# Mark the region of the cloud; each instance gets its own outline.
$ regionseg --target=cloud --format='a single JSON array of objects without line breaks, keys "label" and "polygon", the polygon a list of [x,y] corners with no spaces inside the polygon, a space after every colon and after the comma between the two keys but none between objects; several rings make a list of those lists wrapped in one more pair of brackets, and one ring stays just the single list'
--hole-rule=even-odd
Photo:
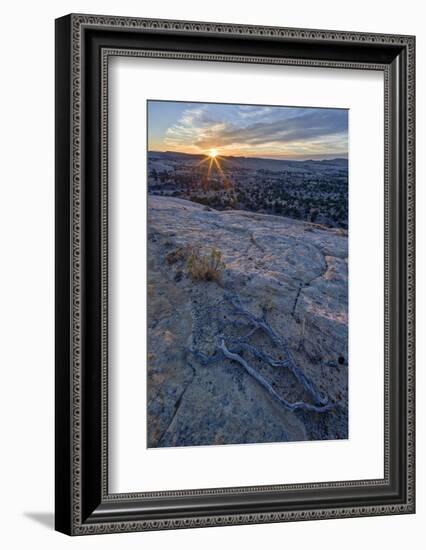
[{"label": "cloud", "polygon": [[221,121],[216,118],[209,115],[206,111],[205,107],[199,107],[184,110],[177,123],[170,126],[166,132],[165,143],[171,145],[177,145],[177,144],[197,146],[200,141],[210,141],[218,138],[226,126],[226,123]]},{"label": "cloud", "polygon": [[348,116],[346,110],[332,109],[263,107],[213,104],[202,104],[183,110],[178,120],[167,129],[164,141],[168,145],[175,147],[189,147],[204,151],[209,148],[218,147],[229,152],[234,148],[240,150],[272,149],[275,154],[279,154],[280,148],[284,151],[299,149],[309,151],[328,150],[343,154],[347,153]]},{"label": "cloud", "polygon": [[259,117],[264,116],[270,113],[273,109],[272,107],[266,107],[268,106],[260,107],[247,106],[241,105],[243,106],[239,106],[239,112],[240,116],[244,119],[249,118],[255,118]]}]

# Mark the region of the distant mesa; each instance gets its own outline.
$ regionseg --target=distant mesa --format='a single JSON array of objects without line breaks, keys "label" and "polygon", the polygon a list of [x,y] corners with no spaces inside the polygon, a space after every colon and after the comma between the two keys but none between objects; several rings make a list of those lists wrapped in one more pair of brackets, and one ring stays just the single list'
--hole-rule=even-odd
[{"label": "distant mesa", "polygon": [[[279,171],[293,168],[302,169],[312,166],[321,169],[321,167],[328,168],[335,166],[337,168],[348,168],[348,159],[339,157],[327,159],[308,159],[304,160],[265,158],[260,157],[228,156],[219,154],[218,157],[222,160],[236,167],[258,169],[263,169],[275,171]],[[193,160],[197,162],[209,156],[205,154],[193,154],[181,152],[167,151],[163,152],[159,151],[148,151],[148,157],[150,161],[158,160],[168,161],[176,161],[180,159],[187,161]]]}]

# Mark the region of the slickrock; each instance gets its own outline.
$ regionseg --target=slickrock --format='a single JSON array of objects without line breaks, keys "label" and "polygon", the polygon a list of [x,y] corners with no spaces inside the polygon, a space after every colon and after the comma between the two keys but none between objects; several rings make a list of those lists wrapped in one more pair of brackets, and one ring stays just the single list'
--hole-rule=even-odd
[{"label": "slickrock", "polygon": [[[149,196],[148,271],[148,446],[155,447],[331,439],[348,438],[348,293],[347,232],[283,217],[233,210],[219,211],[177,198]],[[220,250],[225,267],[219,281],[194,281],[188,273],[187,251],[198,247],[202,250]],[[221,340],[242,358],[241,363],[225,357],[220,350]],[[282,403],[308,404],[293,410]],[[255,376],[242,366],[245,361],[253,369]],[[240,312],[235,305],[235,299],[242,306]],[[255,326],[263,319],[266,327]]]}]

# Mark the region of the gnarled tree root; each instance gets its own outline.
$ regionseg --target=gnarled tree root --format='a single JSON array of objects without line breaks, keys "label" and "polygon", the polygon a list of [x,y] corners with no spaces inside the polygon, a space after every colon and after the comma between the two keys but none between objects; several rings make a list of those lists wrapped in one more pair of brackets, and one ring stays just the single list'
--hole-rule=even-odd
[{"label": "gnarled tree root", "polygon": [[[241,347],[243,346],[250,350],[256,357],[267,362],[272,366],[277,367],[285,367],[289,369],[298,381],[311,396],[315,403],[322,405],[326,405],[329,399],[320,393],[313,383],[302,371],[296,364],[294,357],[284,339],[278,335],[274,329],[270,326],[265,317],[257,317],[248,310],[244,308],[239,297],[228,292],[224,295],[227,301],[232,305],[239,314],[248,319],[252,327],[248,334],[236,340],[235,343]],[[258,329],[263,331],[270,338],[274,345],[282,350],[287,359],[284,361],[278,361],[258,350],[253,346],[244,342],[255,333]]]},{"label": "gnarled tree root", "polygon": [[[242,304],[239,296],[226,291],[224,295],[225,299],[233,306],[236,312],[247,320],[250,327],[249,332],[243,336],[233,339],[228,339],[229,348],[222,333],[219,341],[217,351],[211,356],[206,355],[199,351],[191,348],[187,350],[204,365],[209,365],[217,362],[223,357],[240,364],[250,376],[256,380],[270,395],[286,408],[292,411],[301,410],[322,413],[330,410],[336,406],[328,401],[328,397],[320,393],[313,382],[307,377],[297,365],[287,343],[269,324],[266,319],[265,314],[261,317],[257,317],[245,308]],[[267,379],[252,366],[240,355],[245,351],[250,352],[253,356],[275,368],[285,368],[289,370],[313,400],[313,404],[304,401],[290,402],[281,396]],[[258,329],[264,332],[276,347],[282,351],[286,359],[282,360],[275,359],[252,344],[248,342]]]},{"label": "gnarled tree root", "polygon": [[323,405],[314,405],[301,401],[291,403],[278,394],[274,389],[271,384],[242,357],[237,353],[228,350],[223,339],[222,339],[219,345],[219,348],[225,357],[240,364],[246,371],[250,375],[268,391],[268,393],[286,408],[292,411],[302,410],[320,413],[328,411],[334,406],[330,403]]}]

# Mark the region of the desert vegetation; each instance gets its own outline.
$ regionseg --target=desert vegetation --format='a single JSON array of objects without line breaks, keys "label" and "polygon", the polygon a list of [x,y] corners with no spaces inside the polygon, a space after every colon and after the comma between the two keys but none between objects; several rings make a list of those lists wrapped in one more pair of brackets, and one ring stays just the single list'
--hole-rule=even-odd
[{"label": "desert vegetation", "polygon": [[193,248],[187,260],[187,269],[190,276],[194,281],[219,281],[223,270],[225,268],[225,264],[222,259],[222,253],[217,249],[212,247],[209,251],[204,251],[199,248]]},{"label": "desert vegetation", "polygon": [[150,152],[148,158],[149,192],[156,195],[182,198],[220,210],[229,209],[259,212],[298,219],[331,227],[348,229],[348,176],[347,161],[343,159],[336,159],[329,161],[269,161],[265,159],[251,159],[223,157],[220,171],[214,168],[209,170],[206,163],[200,163],[200,156]]},{"label": "desert vegetation", "polygon": [[[165,259],[168,265],[179,264],[185,263],[186,273],[192,281],[213,281],[217,282],[220,281],[221,275],[226,266],[221,251],[214,247],[206,247],[186,245],[175,249],[166,254]],[[180,275],[183,272],[179,271]]]}]

